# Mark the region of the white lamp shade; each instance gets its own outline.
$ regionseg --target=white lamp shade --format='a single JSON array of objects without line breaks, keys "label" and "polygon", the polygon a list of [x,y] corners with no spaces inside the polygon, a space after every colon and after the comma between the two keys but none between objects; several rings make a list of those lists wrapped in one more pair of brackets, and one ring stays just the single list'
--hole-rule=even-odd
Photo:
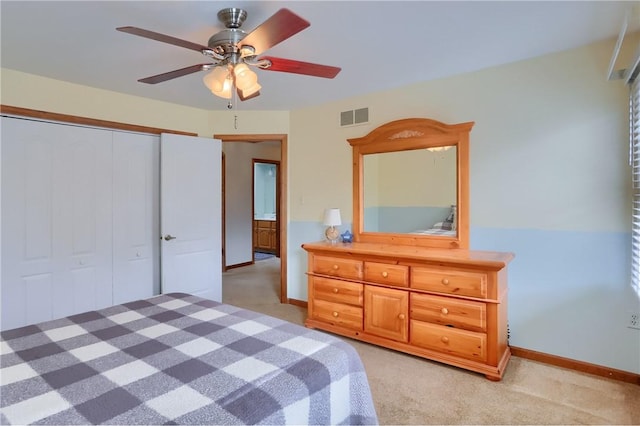
[{"label": "white lamp shade", "polygon": [[337,226],[341,225],[341,222],[340,209],[336,208],[329,208],[331,209],[326,209],[324,215],[324,220],[323,222],[325,226]]}]

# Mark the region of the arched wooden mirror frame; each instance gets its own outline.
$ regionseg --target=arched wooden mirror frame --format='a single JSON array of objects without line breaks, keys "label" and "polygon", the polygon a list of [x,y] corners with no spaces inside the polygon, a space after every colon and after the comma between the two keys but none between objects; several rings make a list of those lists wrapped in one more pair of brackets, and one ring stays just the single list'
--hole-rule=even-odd
[{"label": "arched wooden mirror frame", "polygon": [[[347,139],[353,150],[353,216],[354,242],[395,244],[437,248],[468,249],[469,245],[469,134],[475,122],[468,122],[450,125],[435,120],[423,118],[409,118],[390,122],[380,126],[363,137]],[[448,236],[369,232],[364,232],[364,181],[364,155],[439,147],[453,144],[457,150],[457,158],[456,162],[457,172],[457,236]]]}]

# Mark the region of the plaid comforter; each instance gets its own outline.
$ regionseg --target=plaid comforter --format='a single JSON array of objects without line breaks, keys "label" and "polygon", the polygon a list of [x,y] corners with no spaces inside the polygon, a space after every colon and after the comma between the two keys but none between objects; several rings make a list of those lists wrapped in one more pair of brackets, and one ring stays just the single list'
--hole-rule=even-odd
[{"label": "plaid comforter", "polygon": [[0,374],[1,424],[248,424],[369,424],[377,422],[367,379],[360,359],[352,347],[338,338],[251,311],[185,294],[173,293],[2,332]]}]

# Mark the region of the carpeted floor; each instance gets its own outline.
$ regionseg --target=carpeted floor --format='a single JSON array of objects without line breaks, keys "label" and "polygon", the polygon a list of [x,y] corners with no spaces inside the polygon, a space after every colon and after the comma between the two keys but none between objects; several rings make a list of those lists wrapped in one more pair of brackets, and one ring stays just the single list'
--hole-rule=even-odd
[{"label": "carpeted floor", "polygon": [[[501,382],[492,382],[475,373],[349,339],[345,339],[355,347],[365,365],[380,424],[482,424],[486,425],[521,424],[640,424],[640,386],[564,369],[516,357],[512,358]],[[275,257],[246,267],[233,269],[223,274],[223,302],[235,305],[300,324],[304,321],[306,310],[296,306],[279,303],[279,259]]]}]

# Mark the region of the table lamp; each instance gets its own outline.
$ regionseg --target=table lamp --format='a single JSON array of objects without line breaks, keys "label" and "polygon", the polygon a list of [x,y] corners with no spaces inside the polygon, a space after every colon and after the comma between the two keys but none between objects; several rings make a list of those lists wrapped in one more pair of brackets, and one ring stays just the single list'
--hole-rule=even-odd
[{"label": "table lamp", "polygon": [[339,236],[339,231],[335,227],[341,225],[341,221],[340,210],[336,208],[325,209],[323,224],[328,227],[325,231],[325,235],[328,241],[334,243],[338,240]]}]

